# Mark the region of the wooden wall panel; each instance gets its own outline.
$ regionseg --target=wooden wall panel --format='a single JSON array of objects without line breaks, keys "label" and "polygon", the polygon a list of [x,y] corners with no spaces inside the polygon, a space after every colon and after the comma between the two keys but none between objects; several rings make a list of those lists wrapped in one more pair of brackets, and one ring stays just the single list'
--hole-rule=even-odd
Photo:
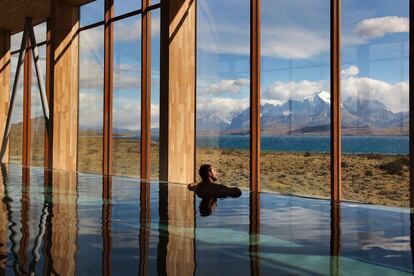
[{"label": "wooden wall panel", "polygon": [[53,60],[50,71],[53,76],[49,79],[53,81],[51,95],[53,101],[51,110],[53,118],[53,150],[49,155],[52,159],[52,169],[75,171],[77,167],[78,111],[79,67],[79,37],[77,32],[79,28],[79,7],[66,4],[53,0],[52,5],[51,30],[52,55],[51,60]]},{"label": "wooden wall panel", "polygon": [[161,12],[161,86],[160,107],[161,111],[160,120],[160,179],[171,182],[184,183],[194,182],[195,150],[195,72],[195,37],[196,33],[195,22],[196,11],[195,6],[195,1],[189,0],[162,1]]},{"label": "wooden wall panel", "polygon": [[[10,88],[10,75],[11,65],[10,42],[10,33],[2,31],[0,31],[0,137],[3,137],[4,129],[7,118],[9,102]],[[8,160],[9,155],[7,150],[3,160]]]}]

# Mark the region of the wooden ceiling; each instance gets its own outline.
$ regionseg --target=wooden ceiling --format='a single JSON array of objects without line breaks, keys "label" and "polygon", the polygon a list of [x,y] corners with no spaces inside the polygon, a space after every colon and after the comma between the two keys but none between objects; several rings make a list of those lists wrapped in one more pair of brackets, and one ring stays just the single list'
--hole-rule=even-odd
[{"label": "wooden ceiling", "polygon": [[51,4],[52,1],[63,1],[75,5],[81,5],[95,0],[0,0],[0,9],[1,13],[0,22],[0,29],[3,30],[9,31],[13,34],[22,31],[24,26],[25,18],[31,17],[34,25],[35,25],[44,21],[50,16]]}]

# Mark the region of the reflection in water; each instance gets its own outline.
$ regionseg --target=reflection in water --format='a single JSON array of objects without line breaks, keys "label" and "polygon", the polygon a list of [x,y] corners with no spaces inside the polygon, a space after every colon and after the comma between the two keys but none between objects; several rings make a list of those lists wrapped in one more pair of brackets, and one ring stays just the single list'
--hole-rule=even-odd
[{"label": "reflection in water", "polygon": [[150,183],[146,181],[141,181],[140,186],[140,219],[139,242],[140,253],[139,260],[139,275],[148,275],[148,268],[149,264],[148,260],[149,256],[150,234],[150,218],[151,220],[150,213]]},{"label": "reflection in water", "polygon": [[103,242],[102,263],[102,267],[103,275],[112,275],[112,235],[111,231],[112,209],[112,176],[104,176],[103,179],[102,207],[102,234]]},{"label": "reflection in water", "polygon": [[[195,194],[182,186],[162,184],[158,186],[142,181],[125,180],[118,178],[82,175],[25,169],[3,166],[0,190],[0,274],[41,274],[50,275],[99,274],[106,275],[137,271],[142,275],[155,275],[235,274],[242,275],[297,274],[334,275],[362,273],[381,275],[410,275],[412,271],[412,255],[410,249],[414,245],[405,237],[414,237],[414,230],[407,225],[409,221],[413,222],[413,215],[402,209],[378,209],[361,205],[341,204],[331,204],[327,201],[281,196],[263,193],[246,193],[238,198],[228,198],[219,202],[219,206],[211,216],[195,216],[199,206]],[[93,187],[89,182],[95,185],[102,184],[102,189],[83,194],[84,190]],[[394,246],[381,246],[383,241],[392,241]],[[217,203],[217,198],[225,197],[216,193],[211,199]],[[139,198],[130,195],[138,190]],[[139,207],[139,219],[135,214]],[[114,190],[121,192],[113,195]],[[82,179],[82,185],[77,184]]]},{"label": "reflection in water", "polygon": [[250,217],[249,230],[249,249],[250,263],[251,275],[254,276],[260,275],[260,194],[256,192],[250,192],[250,214],[249,219]]},{"label": "reflection in water", "polygon": [[339,261],[341,246],[341,209],[340,203],[331,202],[331,228],[330,251],[330,271],[331,275],[336,275],[334,276],[340,275],[339,270],[340,270],[339,265]]},{"label": "reflection in water", "polygon": [[[7,200],[5,196],[5,187],[3,178],[4,177],[0,178],[0,275],[4,275],[5,273],[6,266],[7,260],[7,220],[8,209],[6,203],[7,205]],[[7,175],[7,169],[6,167],[3,163],[1,168],[2,172],[2,175]]]}]

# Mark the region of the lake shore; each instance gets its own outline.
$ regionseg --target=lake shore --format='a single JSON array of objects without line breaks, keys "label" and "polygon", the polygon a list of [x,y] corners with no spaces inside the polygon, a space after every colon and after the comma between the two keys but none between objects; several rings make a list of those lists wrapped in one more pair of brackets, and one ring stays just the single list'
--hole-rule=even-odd
[{"label": "lake shore", "polygon": [[[344,200],[354,201],[364,203],[403,207],[409,207],[409,184],[408,155],[358,154],[343,154],[342,159],[342,188]],[[326,153],[292,152],[283,152],[261,151],[261,182],[262,190],[266,191],[303,196],[330,198],[330,155]],[[196,168],[205,163],[209,163],[217,169],[220,183],[233,186],[249,187],[249,151],[245,150],[222,149],[216,148],[197,148],[197,157]],[[134,177],[139,177],[139,164],[140,148],[138,140],[120,139],[114,140],[113,151],[113,174]],[[96,136],[79,136],[79,172],[101,173],[102,155],[102,137]],[[158,143],[151,143],[151,179],[158,179]],[[33,150],[32,166],[43,166],[43,159],[36,156],[41,156],[43,149],[41,145],[42,139],[36,139]],[[21,151],[20,140],[15,139],[11,145],[11,157],[20,156]]]}]

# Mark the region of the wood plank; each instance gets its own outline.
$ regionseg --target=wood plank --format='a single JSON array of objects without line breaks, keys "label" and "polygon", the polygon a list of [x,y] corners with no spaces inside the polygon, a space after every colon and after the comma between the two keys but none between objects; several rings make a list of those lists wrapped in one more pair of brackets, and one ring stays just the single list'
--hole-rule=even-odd
[{"label": "wood plank", "polygon": [[52,164],[53,169],[75,171],[77,168],[77,151],[78,129],[78,109],[79,87],[79,37],[78,33],[79,25],[79,8],[71,5],[64,4],[56,0],[52,2],[51,31],[51,53],[53,62],[50,72],[52,75],[49,79],[51,87],[50,96],[53,100],[53,133],[52,137],[53,141]]},{"label": "wood plank", "polygon": [[[4,131],[8,113],[9,102],[10,92],[10,81],[11,65],[10,42],[10,32],[0,31],[0,93],[0,137],[3,137]],[[6,153],[3,160],[9,160],[9,150],[6,150]]]},{"label": "wood plank", "polygon": [[160,117],[160,179],[180,183],[189,183],[194,181],[195,159],[195,81],[196,77],[195,72],[195,37],[196,33],[195,24],[196,9],[194,0],[178,0],[174,1],[165,1],[161,3],[161,73],[160,80],[161,84],[160,107],[161,112]]}]

